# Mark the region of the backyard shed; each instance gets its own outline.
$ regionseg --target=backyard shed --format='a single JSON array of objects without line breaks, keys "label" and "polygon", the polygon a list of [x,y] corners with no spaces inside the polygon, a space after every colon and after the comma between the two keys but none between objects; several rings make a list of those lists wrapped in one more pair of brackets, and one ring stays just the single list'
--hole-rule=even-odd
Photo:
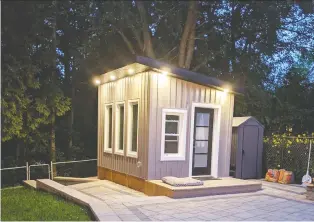
[{"label": "backyard shed", "polygon": [[232,130],[232,138],[231,153],[230,168],[233,172],[233,176],[237,178],[245,179],[262,178],[262,164],[263,142],[263,138],[264,126],[253,117],[248,116],[246,117],[233,117]]},{"label": "backyard shed", "polygon": [[98,178],[111,180],[138,190],[143,189],[146,180],[153,180],[160,179],[165,176],[188,177],[202,175],[210,175],[216,177],[229,176],[233,112],[234,100],[234,94],[242,94],[242,90],[216,78],[197,73],[146,57],[136,56],[134,62],[121,68],[106,73],[97,77],[95,81],[99,84],[98,91]]}]

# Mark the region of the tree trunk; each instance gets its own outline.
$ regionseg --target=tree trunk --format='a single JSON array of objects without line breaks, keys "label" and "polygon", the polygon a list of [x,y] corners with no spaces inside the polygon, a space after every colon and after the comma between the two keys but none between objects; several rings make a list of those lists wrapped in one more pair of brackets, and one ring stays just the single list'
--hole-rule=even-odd
[{"label": "tree trunk", "polygon": [[142,23],[142,27],[144,43],[144,47],[143,51],[146,56],[153,58],[155,58],[155,55],[152,43],[152,41],[149,28],[146,17],[147,16],[146,13],[144,5],[142,1],[136,1],[138,10],[139,10],[140,15]]},{"label": "tree trunk", "polygon": [[[55,130],[55,114],[53,110],[52,114],[51,127],[50,142],[51,140],[50,147],[50,151],[51,151],[50,155],[50,159],[52,162],[56,162],[56,148],[55,137],[56,139]],[[53,176],[56,176],[57,175],[56,166],[57,165],[53,165]]]},{"label": "tree trunk", "polygon": [[73,137],[73,132],[74,114],[74,103],[75,91],[75,87],[74,78],[72,78],[71,91],[71,109],[69,119],[69,136],[68,151],[67,156],[68,160],[71,160],[72,155]]},{"label": "tree trunk", "polygon": [[71,79],[70,63],[69,46],[69,44],[67,43],[65,43],[64,48],[64,68],[66,88],[65,91],[67,94],[71,99],[71,110],[70,115],[66,118],[68,118],[68,146],[66,152],[65,151],[67,159],[70,160],[72,146],[72,142],[73,138],[72,139],[73,125],[73,108],[74,110],[73,101],[73,89],[74,85],[73,80],[73,75]]},{"label": "tree trunk", "polygon": [[[190,54],[191,54],[191,50],[194,50],[194,41],[189,42],[189,38],[193,36],[193,34],[195,38],[195,28],[194,24],[196,21],[196,11],[197,1],[189,1],[189,6],[187,18],[184,28],[184,29],[180,43],[179,51],[178,66],[186,69],[185,65],[188,64],[192,57]],[[189,52],[189,55],[191,58],[187,60],[187,48]],[[194,35],[193,32],[193,25],[194,27]]]},{"label": "tree trunk", "polygon": [[236,56],[235,39],[236,24],[235,18],[236,20],[235,16],[236,18],[235,6],[233,2],[232,6],[231,21],[231,45],[230,49],[231,55],[231,60],[232,66],[231,64],[232,69],[232,73],[236,74],[237,70],[236,69]]},{"label": "tree trunk", "polygon": [[185,63],[185,67],[186,69],[190,69],[191,63],[192,61],[195,44],[195,32],[197,17],[197,15],[196,6],[193,11],[192,17],[192,24],[190,29],[190,33],[187,46],[187,49]]},{"label": "tree trunk", "polygon": [[[56,70],[56,57],[57,59],[56,48],[57,41],[56,38],[56,29],[57,23],[56,25],[57,17],[56,19],[57,7],[57,1],[53,1],[52,3],[53,9],[52,25],[52,64],[52,77],[51,75],[52,84],[56,84],[55,80],[56,80],[57,75]],[[52,162],[56,162],[56,143],[55,138],[56,140],[55,129],[55,120],[56,116],[55,109],[54,105],[56,104],[52,103],[51,112],[51,123],[50,142],[50,159]],[[53,169],[53,173],[54,177],[57,174],[56,169],[56,165],[54,165]]]}]

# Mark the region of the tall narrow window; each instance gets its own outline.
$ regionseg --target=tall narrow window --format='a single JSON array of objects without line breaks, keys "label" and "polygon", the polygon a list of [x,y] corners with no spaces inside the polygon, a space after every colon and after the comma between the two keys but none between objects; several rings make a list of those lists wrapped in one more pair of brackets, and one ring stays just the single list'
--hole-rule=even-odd
[{"label": "tall narrow window", "polygon": [[104,122],[104,152],[112,153],[112,143],[113,127],[112,108],[112,104],[109,104],[105,105],[105,115]]},{"label": "tall narrow window", "polygon": [[116,141],[115,148],[115,153],[124,155],[124,103],[118,103],[116,107],[116,138],[115,143]]},{"label": "tall narrow window", "polygon": [[161,150],[161,160],[164,161],[181,160],[185,160],[186,140],[186,130],[187,124],[186,126],[187,111],[178,109],[164,109],[162,112],[162,127]]},{"label": "tall narrow window", "polygon": [[138,145],[138,123],[139,109],[138,100],[130,100],[128,104],[128,142],[127,155],[133,157],[137,157]]}]

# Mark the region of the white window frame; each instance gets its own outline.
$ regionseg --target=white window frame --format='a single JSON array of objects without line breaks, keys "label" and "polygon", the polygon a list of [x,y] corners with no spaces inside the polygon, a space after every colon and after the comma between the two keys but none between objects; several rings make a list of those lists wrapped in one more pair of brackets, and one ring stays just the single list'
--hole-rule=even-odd
[{"label": "white window frame", "polygon": [[[162,116],[161,145],[161,161],[185,161],[186,151],[186,143],[187,133],[186,135],[187,129],[187,110],[185,109],[162,109]],[[179,117],[179,121],[178,128],[179,132],[178,133],[179,137],[178,148],[178,153],[176,154],[166,154],[165,151],[165,135],[166,137],[165,131],[166,115],[178,115]]]},{"label": "white window frame", "polygon": [[114,126],[113,128],[114,122],[114,117],[113,119],[114,112],[114,108],[113,103],[107,103],[109,104],[105,104],[104,111],[105,109],[104,116],[104,152],[108,153],[112,153],[112,151],[113,147],[109,147],[108,145],[109,140],[108,136],[109,130],[109,126],[108,122],[109,122],[108,116],[109,118],[108,111],[108,107],[111,107],[112,109],[111,121],[112,121],[111,125],[112,139],[111,137],[112,144],[113,146],[114,136],[114,130],[113,132]]},{"label": "white window frame", "polygon": [[[126,110],[125,103],[124,101],[122,102],[116,102],[115,105],[115,138],[114,153],[119,155],[123,155],[124,157],[125,143],[124,144],[125,136],[125,122]],[[123,150],[119,150],[120,140],[119,139],[120,120],[120,113],[119,108],[122,104],[124,107],[124,121],[123,138]]]},{"label": "white window frame", "polygon": [[[138,156],[138,143],[139,125],[139,112],[140,108],[139,99],[135,99],[131,100],[128,100],[128,110],[127,108],[128,115],[127,132],[127,156],[137,158]],[[132,106],[135,104],[139,105],[138,106],[138,111],[137,128],[137,147],[136,152],[132,151],[132,131],[133,127],[132,126],[133,119],[132,110]]]}]

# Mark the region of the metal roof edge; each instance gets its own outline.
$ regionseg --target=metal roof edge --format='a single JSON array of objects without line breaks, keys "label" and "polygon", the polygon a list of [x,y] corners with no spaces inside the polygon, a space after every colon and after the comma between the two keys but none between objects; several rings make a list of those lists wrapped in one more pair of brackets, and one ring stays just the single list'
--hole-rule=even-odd
[{"label": "metal roof edge", "polygon": [[220,80],[220,79],[206,75],[202,73],[199,73],[195,72],[182,68],[177,67],[173,65],[147,57],[140,56],[136,56],[135,62],[154,68],[159,69],[163,69],[165,68],[171,70],[171,73],[175,74],[183,78],[188,81],[197,83],[203,85],[208,85],[204,83],[208,81],[210,86],[218,87],[222,89],[229,87],[231,87],[230,93],[231,92],[237,94],[243,95],[245,91],[241,88],[236,87],[232,87],[232,84],[228,82]]}]

